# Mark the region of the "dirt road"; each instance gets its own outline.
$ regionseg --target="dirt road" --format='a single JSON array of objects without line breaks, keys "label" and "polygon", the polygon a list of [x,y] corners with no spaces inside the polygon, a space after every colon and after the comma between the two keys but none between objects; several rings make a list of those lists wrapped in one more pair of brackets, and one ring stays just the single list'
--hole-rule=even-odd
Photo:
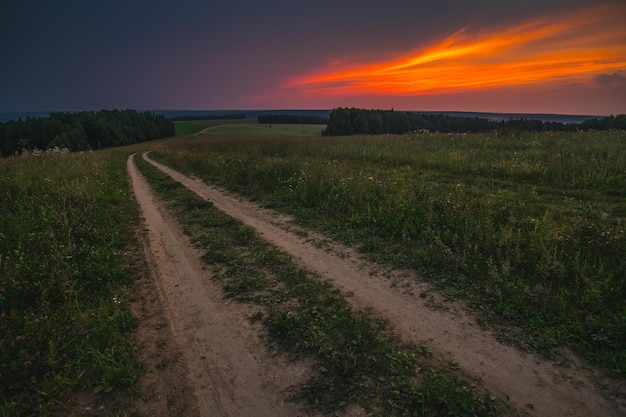
[{"label": "dirt road", "polygon": [[149,250],[147,254],[148,262],[162,302],[170,329],[177,342],[182,361],[181,368],[185,371],[193,396],[186,399],[196,403],[186,408],[185,415],[209,416],[292,417],[304,414],[300,407],[284,400],[289,396],[288,389],[302,380],[305,375],[306,369],[286,365],[279,357],[271,357],[267,353],[257,331],[247,319],[252,313],[245,314],[245,305],[227,302],[222,296],[222,291],[203,268],[200,259],[201,254],[196,251],[173,219],[154,195],[145,180],[138,171],[131,155],[127,164],[134,191],[146,221]]},{"label": "dirt road", "polygon": [[[351,249],[339,245],[311,232],[295,233],[297,227],[286,217],[223,192],[196,179],[191,178],[151,160],[144,154],[144,158],[203,198],[211,201],[217,208],[255,228],[261,237],[292,256],[300,265],[331,281],[338,288],[353,295],[348,300],[357,307],[370,307],[377,314],[388,319],[395,332],[407,341],[425,344],[441,360],[457,363],[467,374],[481,380],[487,389],[520,411],[532,416],[611,416],[626,415],[626,403],[605,399],[598,387],[600,374],[574,360],[569,367],[562,367],[498,342],[495,335],[480,328],[471,317],[461,309],[438,311],[428,307],[429,297],[423,298],[419,294],[434,294],[426,284],[420,284],[410,272],[385,269],[367,262]],[[267,414],[255,413],[243,414],[268,386],[272,394],[281,393],[300,378],[305,370],[294,370],[293,374],[275,375],[270,379],[258,376],[284,370],[253,348],[257,341],[250,326],[214,296],[219,292],[204,275],[196,253],[187,247],[188,243],[151,195],[147,186],[138,174],[131,158],[127,166],[147,221],[157,277],[176,335],[186,347],[185,358],[192,372],[191,379],[202,382],[195,390],[200,401],[199,410],[218,410],[225,415],[297,415],[297,410],[281,403],[281,396],[272,395],[262,398]],[[217,317],[215,312],[224,310],[224,318]],[[232,346],[244,340],[244,347]],[[222,393],[215,388],[227,390]]]}]

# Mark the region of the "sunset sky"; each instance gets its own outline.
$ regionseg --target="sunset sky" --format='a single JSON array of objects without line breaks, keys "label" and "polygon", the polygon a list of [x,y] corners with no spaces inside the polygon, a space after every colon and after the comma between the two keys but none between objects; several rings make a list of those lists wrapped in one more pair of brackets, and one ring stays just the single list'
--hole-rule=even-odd
[{"label": "sunset sky", "polygon": [[420,111],[468,111],[605,115],[626,113],[626,1],[579,0],[528,0],[523,2],[444,0],[429,2],[414,0],[320,0],[313,2],[277,0],[273,1],[129,0],[88,1],[84,0],[8,0],[0,3],[0,112],[87,110],[107,108],[216,110],[223,109],[329,109],[341,106]]}]

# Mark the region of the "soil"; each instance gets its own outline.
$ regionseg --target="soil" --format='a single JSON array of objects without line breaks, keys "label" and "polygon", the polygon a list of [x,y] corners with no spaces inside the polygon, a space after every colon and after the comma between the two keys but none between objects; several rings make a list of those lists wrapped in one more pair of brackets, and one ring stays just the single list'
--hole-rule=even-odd
[{"label": "soil", "polygon": [[[294,386],[304,381],[309,371],[305,365],[293,365],[280,356],[268,354],[263,342],[263,329],[247,320],[253,313],[251,307],[225,300],[219,287],[202,266],[200,256],[180,230],[176,222],[154,195],[137,169],[132,155],[128,161],[128,171],[146,222],[146,257],[152,278],[142,283],[145,287],[140,321],[147,320],[138,335],[144,344],[144,357],[163,366],[149,368],[144,379],[142,396],[136,407],[151,416],[172,415],[199,416],[296,416],[310,414],[303,405],[288,401]],[[144,158],[219,209],[253,227],[261,237],[291,256],[298,264],[328,280],[349,296],[348,301],[356,308],[368,308],[375,314],[388,320],[393,330],[405,341],[425,345],[440,361],[456,364],[464,374],[522,414],[532,416],[611,416],[626,415],[626,387],[623,381],[615,381],[571,354],[567,365],[558,365],[538,356],[499,342],[497,334],[480,327],[462,304],[447,302],[411,271],[391,269],[364,260],[354,249],[342,246],[319,234],[301,229],[289,217],[272,211],[189,177],[151,160],[145,153]],[[341,414],[348,416],[365,415],[361,409],[352,408]]]}]

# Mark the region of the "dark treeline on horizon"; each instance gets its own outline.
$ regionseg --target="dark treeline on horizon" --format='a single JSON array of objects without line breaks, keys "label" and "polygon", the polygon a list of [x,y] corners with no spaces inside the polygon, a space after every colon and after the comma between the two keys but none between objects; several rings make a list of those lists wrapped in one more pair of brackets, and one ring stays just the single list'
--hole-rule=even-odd
[{"label": "dark treeline on horizon", "polygon": [[260,115],[256,118],[259,124],[328,124],[329,118],[320,116],[298,115],[276,114],[268,114],[266,115]]},{"label": "dark treeline on horizon", "polygon": [[86,111],[75,113],[62,112],[50,114],[48,118],[34,118],[28,117],[24,120],[8,121],[0,124],[0,156],[10,156],[25,150],[61,148],[66,148],[72,151],[99,149],[121,146],[175,135],[174,125],[163,116],[148,112],[138,112],[134,110],[101,110],[96,112]]},{"label": "dark treeline on horizon", "polygon": [[494,121],[482,118],[453,116],[442,114],[426,114],[388,110],[370,110],[354,108],[336,108],[331,111],[327,127],[322,134],[328,136],[339,136],[363,134],[402,134],[414,131],[425,131],[447,133],[485,132],[497,131],[508,132],[527,131],[531,132],[597,130],[607,130],[611,129],[626,130],[626,115],[611,116],[599,119],[590,119],[580,123],[571,123],[551,122],[529,119],[513,119],[501,121]]}]

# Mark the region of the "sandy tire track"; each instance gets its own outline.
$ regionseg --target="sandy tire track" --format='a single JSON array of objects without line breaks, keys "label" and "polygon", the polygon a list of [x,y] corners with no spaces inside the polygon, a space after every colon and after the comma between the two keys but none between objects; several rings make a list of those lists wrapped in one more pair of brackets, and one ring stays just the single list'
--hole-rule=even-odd
[{"label": "sandy tire track", "polygon": [[137,168],[132,155],[128,158],[127,166],[134,192],[141,208],[147,226],[147,261],[172,332],[179,345],[188,382],[198,404],[188,408],[189,415],[206,416],[293,417],[305,414],[301,406],[287,401],[291,387],[302,382],[307,372],[307,368],[286,363],[278,356],[272,357],[267,354],[260,336],[259,328],[252,325],[247,319],[253,312],[250,307],[223,299],[221,288],[203,268],[200,259],[201,253],[192,246],[175,221],[158,200]]},{"label": "sandy tire track", "polygon": [[[386,270],[365,261],[353,250],[329,241],[322,236],[309,232],[303,237],[303,233],[293,233],[294,226],[287,217],[226,193],[195,178],[190,178],[164,165],[153,161],[144,153],[143,158],[203,198],[211,201],[217,208],[255,228],[261,237],[292,256],[300,265],[332,281],[337,288],[352,295],[348,300],[357,307],[370,307],[378,314],[388,319],[393,327],[405,340],[425,344],[442,360],[458,363],[465,372],[480,380],[488,390],[523,413],[533,416],[548,416],[597,417],[626,415],[626,404],[623,397],[607,399],[600,390],[599,385],[615,383],[574,358],[568,367],[555,365],[534,354],[527,354],[513,347],[499,343],[495,334],[480,328],[472,318],[461,310],[449,312],[433,311],[418,294],[429,291],[427,284],[420,284],[406,271]],[[624,383],[620,382],[618,387],[613,386],[614,393],[624,389]]]}]

